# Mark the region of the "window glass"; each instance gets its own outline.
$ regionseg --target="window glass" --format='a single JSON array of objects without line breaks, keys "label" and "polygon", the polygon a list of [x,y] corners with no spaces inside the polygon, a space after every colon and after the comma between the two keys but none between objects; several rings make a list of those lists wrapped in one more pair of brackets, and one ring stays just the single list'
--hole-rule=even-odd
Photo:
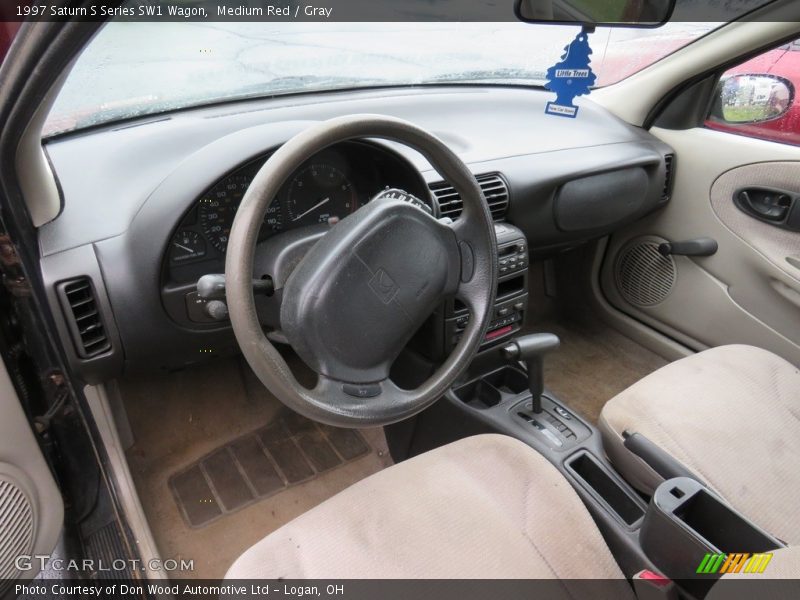
[{"label": "window glass", "polygon": [[764,53],[729,70],[722,76],[715,95],[711,113],[706,123],[708,128],[782,143],[800,145],[800,101],[796,92],[800,82],[800,39]]},{"label": "window glass", "polygon": [[[45,126],[45,136],[118,120],[211,103],[255,97],[375,87],[466,84],[543,86],[547,69],[556,62],[579,30],[576,26],[532,25],[517,22],[499,23],[299,23],[293,22],[199,23],[111,22],[96,36],[78,60],[59,95]],[[592,36],[592,68],[597,76],[596,87],[607,86],[627,77],[713,30],[720,24],[672,22],[658,29],[599,28]]]}]

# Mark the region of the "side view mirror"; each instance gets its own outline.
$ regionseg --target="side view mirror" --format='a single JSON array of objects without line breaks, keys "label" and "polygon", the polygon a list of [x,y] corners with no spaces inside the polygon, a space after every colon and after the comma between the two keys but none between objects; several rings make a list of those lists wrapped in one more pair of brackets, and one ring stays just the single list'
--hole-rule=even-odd
[{"label": "side view mirror", "polygon": [[617,0],[613,2],[606,0],[515,0],[515,13],[520,22],[535,23],[581,24],[600,26],[657,27],[668,21],[672,14],[675,6],[675,0]]},{"label": "side view mirror", "polygon": [[789,80],[778,76],[765,74],[736,74],[721,80],[717,90],[714,106],[711,113],[712,119],[730,124],[755,124],[780,118],[788,111],[794,101],[795,87]]}]

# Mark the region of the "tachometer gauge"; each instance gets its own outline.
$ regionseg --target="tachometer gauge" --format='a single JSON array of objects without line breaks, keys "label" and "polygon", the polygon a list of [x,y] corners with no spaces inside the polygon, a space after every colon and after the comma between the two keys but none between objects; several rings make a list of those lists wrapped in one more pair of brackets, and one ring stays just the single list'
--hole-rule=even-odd
[{"label": "tachometer gauge", "polygon": [[354,212],[358,207],[357,196],[351,183],[339,169],[327,164],[312,164],[299,172],[290,182],[286,199],[286,211],[289,226],[308,225],[327,222],[332,216],[342,219]]},{"label": "tachometer gauge", "polygon": [[174,263],[178,263],[203,257],[206,253],[206,245],[201,235],[197,231],[187,230],[182,230],[177,232],[170,242],[170,249],[169,254],[170,260]]}]

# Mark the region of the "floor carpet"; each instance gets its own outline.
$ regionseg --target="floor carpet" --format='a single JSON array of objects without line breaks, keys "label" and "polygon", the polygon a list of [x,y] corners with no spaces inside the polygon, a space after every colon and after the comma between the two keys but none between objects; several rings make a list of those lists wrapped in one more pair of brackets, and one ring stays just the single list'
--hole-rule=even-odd
[{"label": "floor carpet", "polygon": [[[326,447],[313,459],[313,441],[297,455],[314,468],[313,475],[302,477],[296,472],[288,474],[276,464],[283,476],[280,489],[262,488],[258,498],[219,498],[206,494],[211,516],[199,517],[201,527],[193,526],[176,497],[172,476],[186,472],[203,459],[223,461],[226,457],[217,451],[232,443],[244,443],[254,435],[262,435],[269,424],[298,422],[298,415],[290,412],[259,383],[247,365],[238,360],[228,360],[214,365],[146,378],[137,378],[121,382],[120,389],[135,440],[127,455],[133,477],[162,558],[194,560],[193,571],[173,573],[174,577],[221,578],[239,555],[266,535],[340,491],[391,464],[382,428],[360,430],[359,437],[368,447],[347,458],[347,449],[338,448],[332,457]],[[250,494],[258,494],[258,485],[270,486],[263,477],[259,483],[250,480]],[[262,447],[281,440],[273,434],[261,439]],[[320,432],[332,443],[329,429],[315,429],[311,433],[314,437]],[[293,424],[293,443],[298,444],[298,428]],[[195,494],[192,501],[200,503],[202,494]],[[331,468],[324,466],[331,460],[337,461]],[[215,506],[223,514],[213,515]],[[224,465],[211,466],[220,472]],[[274,446],[272,456],[281,451]]]}]

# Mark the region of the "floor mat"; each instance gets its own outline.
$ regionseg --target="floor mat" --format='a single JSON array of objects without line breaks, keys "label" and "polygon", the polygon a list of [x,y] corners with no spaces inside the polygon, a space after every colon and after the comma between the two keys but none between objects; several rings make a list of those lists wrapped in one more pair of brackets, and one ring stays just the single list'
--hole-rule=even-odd
[{"label": "floor mat", "polygon": [[298,415],[289,414],[259,430],[235,440],[203,457],[197,462],[172,476],[169,485],[184,518],[191,527],[202,527],[223,516],[270,497],[290,487],[307,481],[325,472],[366,455],[371,450],[362,435],[356,431],[319,425]]},{"label": "floor mat", "polygon": [[[175,499],[171,483],[172,477],[234,442],[243,440],[271,424],[296,417],[266,389],[242,360],[221,360],[211,364],[176,372],[128,378],[120,382],[120,389],[135,441],[127,451],[128,462],[144,509],[163,559],[184,559],[192,561],[192,568],[170,573],[175,578],[220,579],[238,556],[270,533],[344,489],[391,464],[382,428],[358,429],[359,437],[369,445],[365,454],[267,495],[221,517],[206,519],[206,525],[191,527]],[[264,471],[259,471],[265,478],[253,483],[263,492],[270,484]],[[315,454],[317,461],[323,461],[328,454]],[[199,507],[203,492],[195,496]],[[302,459],[311,465],[311,457]],[[336,449],[344,459],[343,449]]]}]

